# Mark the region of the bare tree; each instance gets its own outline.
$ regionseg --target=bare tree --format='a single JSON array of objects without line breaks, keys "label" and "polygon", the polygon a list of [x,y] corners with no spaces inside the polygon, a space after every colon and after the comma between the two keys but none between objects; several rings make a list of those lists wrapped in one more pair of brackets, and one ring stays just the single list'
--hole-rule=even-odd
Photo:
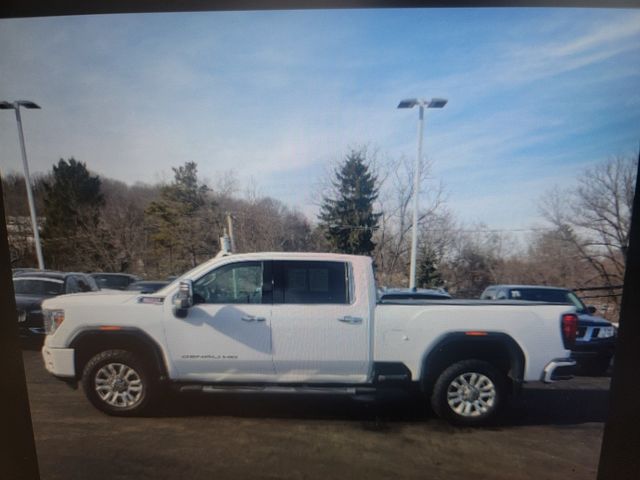
[{"label": "bare tree", "polygon": [[157,198],[159,194],[159,188],[140,184],[129,187],[124,183],[104,178],[102,185],[105,202],[100,215],[101,238],[96,238],[94,249],[101,251],[102,263],[101,268],[108,271],[121,272],[127,271],[142,274],[146,274],[144,259],[146,246],[146,233],[144,223],[145,218],[144,213],[150,202]]},{"label": "bare tree", "polygon": [[624,275],[636,174],[638,166],[637,159],[630,157],[614,157],[585,171],[578,179],[577,187],[566,192],[556,188],[547,193],[541,204],[541,213],[558,230],[570,231],[565,240],[574,247],[581,258],[589,264],[595,273],[598,282],[606,286],[622,283]]},{"label": "bare tree", "polygon": [[[27,201],[26,187],[24,177],[20,174],[10,173],[2,177],[5,214],[7,225],[8,240],[10,252],[11,266],[33,267],[37,265],[33,233]],[[49,176],[36,174],[31,176],[32,186],[38,219],[38,225],[42,225],[44,219],[42,215],[43,209],[44,183],[49,180]]]},{"label": "bare tree", "polygon": [[219,194],[215,196],[215,200],[221,210],[232,215],[234,226],[234,235],[237,252],[274,251],[306,251],[315,249],[315,241],[312,237],[310,223],[301,213],[288,207],[279,201],[270,197],[259,197],[256,189],[252,188],[246,198],[240,198]]},{"label": "bare tree", "polygon": [[477,298],[488,285],[495,283],[499,277],[502,263],[505,255],[504,238],[499,233],[493,232],[484,225],[478,225],[468,228],[461,228],[452,230],[455,234],[452,239],[447,252],[443,261],[443,276],[448,287],[455,296],[466,298]]},{"label": "bare tree", "polygon": [[[407,282],[410,247],[410,234],[412,226],[412,212],[411,203],[413,198],[415,165],[413,160],[402,157],[395,159],[387,159],[378,165],[381,181],[380,194],[378,200],[378,209],[381,213],[378,230],[375,237],[377,245],[375,256],[378,280],[383,285],[401,285]],[[429,161],[423,161],[420,180],[422,196],[422,207],[418,215],[419,247],[422,250],[444,230],[443,226],[451,216],[444,207],[444,189],[441,183],[430,181],[431,165]]]}]

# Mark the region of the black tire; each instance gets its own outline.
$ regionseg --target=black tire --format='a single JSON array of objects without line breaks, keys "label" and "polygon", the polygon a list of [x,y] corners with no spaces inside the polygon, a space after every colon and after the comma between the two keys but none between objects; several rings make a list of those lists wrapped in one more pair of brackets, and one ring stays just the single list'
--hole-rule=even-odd
[{"label": "black tire", "polygon": [[431,404],[434,411],[437,415],[453,424],[463,426],[479,426],[488,424],[496,418],[506,403],[507,391],[507,377],[488,362],[473,359],[456,362],[443,371],[436,381],[431,394]]},{"label": "black tire", "polygon": [[84,368],[81,383],[86,396],[91,403],[98,409],[110,415],[119,416],[137,416],[149,411],[156,396],[158,384],[154,371],[141,357],[131,352],[123,350],[107,350],[97,354],[88,361]]}]

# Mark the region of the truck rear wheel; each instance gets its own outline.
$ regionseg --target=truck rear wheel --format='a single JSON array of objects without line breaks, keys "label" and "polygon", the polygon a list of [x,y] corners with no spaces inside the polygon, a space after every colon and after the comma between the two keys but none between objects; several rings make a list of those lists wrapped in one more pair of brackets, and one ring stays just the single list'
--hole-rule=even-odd
[{"label": "truck rear wheel", "polygon": [[124,350],[108,350],[99,353],[90,359],[83,370],[82,383],[83,389],[88,399],[96,408],[110,415],[123,416],[134,416],[139,415],[148,410],[155,396],[156,388],[156,383],[153,378],[152,371],[143,360],[131,352]]},{"label": "truck rear wheel", "polygon": [[453,364],[443,371],[435,383],[431,397],[431,405],[436,414],[454,424],[464,426],[479,426],[487,423],[496,417],[506,400],[506,379],[504,374],[487,362],[478,360],[465,360]]}]

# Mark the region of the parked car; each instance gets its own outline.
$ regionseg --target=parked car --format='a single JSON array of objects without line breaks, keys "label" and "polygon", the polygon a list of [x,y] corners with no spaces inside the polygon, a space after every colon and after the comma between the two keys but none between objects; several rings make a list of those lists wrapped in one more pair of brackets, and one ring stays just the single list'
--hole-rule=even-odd
[{"label": "parked car", "polygon": [[21,336],[26,337],[40,336],[44,334],[42,309],[41,304],[46,299],[69,293],[92,292],[99,290],[95,282],[89,275],[82,273],[70,273],[51,271],[30,271],[18,273],[13,277],[16,305],[18,313],[19,331]]},{"label": "parked car", "polygon": [[422,289],[400,288],[384,288],[379,291],[379,303],[388,303],[400,300],[408,300],[412,301],[427,300],[447,300],[453,298],[446,291],[439,289]]},{"label": "parked car", "polygon": [[561,303],[575,306],[578,317],[578,330],[575,344],[572,349],[572,357],[578,361],[578,365],[587,373],[599,376],[607,372],[613,358],[617,332],[616,327],[611,323],[603,318],[595,315],[597,309],[592,306],[586,306],[580,298],[570,289],[556,287],[529,285],[494,285],[486,288],[480,299],[495,300],[507,299]]},{"label": "parked car", "polygon": [[113,290],[126,290],[129,285],[135,282],[142,280],[140,277],[130,274],[122,273],[111,273],[98,272],[89,274],[94,278],[100,289]]},{"label": "parked car", "polygon": [[139,281],[131,284],[125,289],[128,291],[135,291],[139,292],[143,294],[147,294],[154,293],[170,283],[171,282],[165,281]]},{"label": "parked car", "polygon": [[39,272],[44,271],[37,268],[17,267],[19,268],[13,268],[12,271],[12,276],[20,275],[25,273],[34,272]]},{"label": "parked car", "polygon": [[570,378],[576,362],[569,357],[578,322],[574,306],[515,302],[508,304],[458,300],[419,304],[378,304],[371,258],[363,256],[283,252],[233,255],[216,258],[198,266],[156,294],[140,296],[126,294],[70,296],[49,299],[43,304],[48,334],[42,351],[45,368],[52,374],[74,385],[81,381],[87,399],[104,413],[124,416],[139,415],[151,408],[165,386],[182,392],[221,393],[307,393],[372,397],[378,390],[403,388],[421,394],[437,414],[457,424],[478,425],[491,421],[507,403],[507,399],[526,381],[553,381]]}]

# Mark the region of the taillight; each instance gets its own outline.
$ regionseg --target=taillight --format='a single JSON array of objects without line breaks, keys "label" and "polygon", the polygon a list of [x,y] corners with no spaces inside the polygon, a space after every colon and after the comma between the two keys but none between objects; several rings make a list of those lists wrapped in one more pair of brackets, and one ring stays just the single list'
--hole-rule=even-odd
[{"label": "taillight", "polygon": [[563,342],[566,349],[573,348],[576,338],[578,323],[578,318],[576,314],[572,313],[563,314],[561,318],[561,326]]}]

